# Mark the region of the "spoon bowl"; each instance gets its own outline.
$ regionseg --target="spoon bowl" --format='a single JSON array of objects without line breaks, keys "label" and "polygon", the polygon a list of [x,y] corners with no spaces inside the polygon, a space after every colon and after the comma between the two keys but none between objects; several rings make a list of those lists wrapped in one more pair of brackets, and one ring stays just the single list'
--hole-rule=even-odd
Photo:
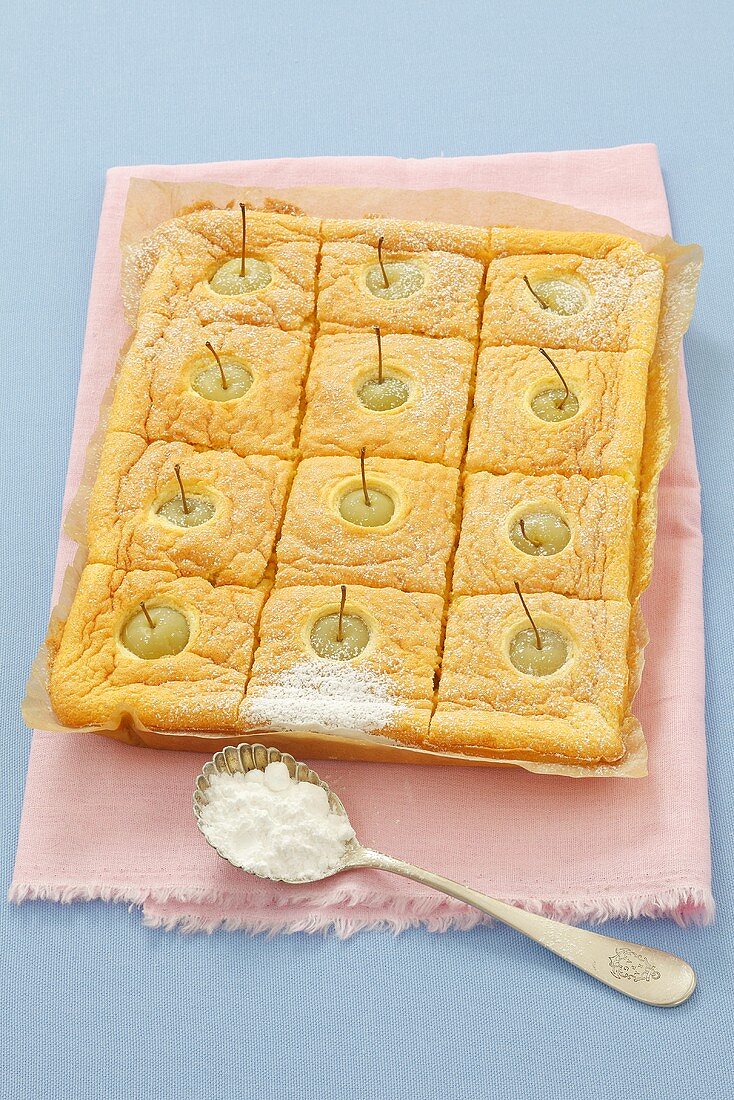
[{"label": "spoon bowl", "polygon": [[[244,743],[237,746],[229,746],[218,752],[204,766],[196,781],[193,799],[194,815],[199,829],[207,843],[224,859],[239,870],[243,870],[262,878],[267,876],[244,868],[235,863],[208,839],[202,823],[202,809],[209,801],[210,780],[213,774],[225,774],[246,773],[253,770],[264,771],[270,762],[281,762],[285,764],[292,779],[319,786],[326,792],[331,812],[347,817],[346,811],[340,799],[318,775],[315,771],[289,754],[272,747]],[[347,842],[343,859],[331,870],[323,874],[290,878],[280,878],[273,880],[294,884],[313,882],[329,877],[351,866],[357,866],[364,850],[355,838]]]},{"label": "spoon bowl", "polygon": [[[633,999],[658,1007],[674,1007],[688,1000],[696,986],[696,973],[686,961],[667,952],[614,938],[547,918],[491,897],[432,872],[363,846],[355,837],[345,844],[344,854],[336,866],[324,874],[274,880],[302,884],[330,877],[347,869],[370,868],[387,871],[432,887],[515,929],[612,989]],[[208,798],[211,777],[217,773],[246,773],[254,769],[264,770],[273,761],[284,762],[292,779],[320,786],[326,792],[332,813],[348,817],[341,800],[312,769],[289,754],[257,743],[226,747],[206,763],[197,779],[193,798],[194,812],[200,831],[218,854],[240,870],[248,870],[234,863],[207,839],[200,816]]]}]

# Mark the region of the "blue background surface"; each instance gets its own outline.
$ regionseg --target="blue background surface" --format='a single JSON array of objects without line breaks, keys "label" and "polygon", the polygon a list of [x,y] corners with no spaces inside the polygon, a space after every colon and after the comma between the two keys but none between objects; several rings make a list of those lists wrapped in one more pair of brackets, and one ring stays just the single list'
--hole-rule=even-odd
[{"label": "blue background surface", "polygon": [[696,439],[703,482],[712,811],[718,921],[708,929],[681,930],[668,923],[641,922],[615,931],[686,955],[700,973],[699,991],[684,1008],[657,1012],[621,999],[500,927],[446,935],[365,933],[347,942],[306,936],[252,939],[243,934],[185,937],[144,929],[137,913],[106,905],[0,907],[0,1096],[11,1098],[253,1097],[352,1100],[515,1098],[727,1098],[734,1093],[731,1035],[734,877],[731,557],[732,515],[732,201],[733,7],[727,2],[472,2],[268,3],[37,2],[9,9],[2,32],[0,99],[5,117],[0,182],[3,210],[0,345],[3,362],[0,560],[7,569],[0,593],[3,800],[2,879],[9,886],[29,740],[17,711],[26,672],[44,633],[104,172],[109,165],[325,154],[452,155],[656,142],[660,149],[678,239],[701,241],[707,252],[698,308],[686,345]]}]

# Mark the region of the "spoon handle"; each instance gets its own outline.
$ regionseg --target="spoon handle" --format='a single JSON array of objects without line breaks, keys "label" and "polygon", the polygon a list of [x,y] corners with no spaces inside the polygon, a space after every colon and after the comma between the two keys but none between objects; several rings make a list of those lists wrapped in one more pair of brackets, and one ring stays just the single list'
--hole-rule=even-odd
[{"label": "spoon handle", "polygon": [[564,924],[495,899],[431,872],[401,860],[364,848],[353,865],[375,868],[391,872],[429,886],[470,905],[522,933],[549,950],[613,989],[632,998],[654,1006],[673,1007],[683,1003],[691,996],[696,984],[695,972],[685,961],[669,953]]}]

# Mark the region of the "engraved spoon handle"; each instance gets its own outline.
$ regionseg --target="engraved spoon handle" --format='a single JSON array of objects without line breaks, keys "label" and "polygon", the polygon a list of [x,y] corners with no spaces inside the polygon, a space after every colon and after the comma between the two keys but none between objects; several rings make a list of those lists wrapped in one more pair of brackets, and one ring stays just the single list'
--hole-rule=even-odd
[{"label": "engraved spoon handle", "polygon": [[687,962],[669,953],[564,924],[492,898],[441,876],[398,859],[367,849],[361,849],[349,865],[386,870],[429,886],[470,905],[520,932],[616,991],[648,1004],[663,1007],[673,1007],[683,1003],[691,996],[696,984],[695,972]]}]

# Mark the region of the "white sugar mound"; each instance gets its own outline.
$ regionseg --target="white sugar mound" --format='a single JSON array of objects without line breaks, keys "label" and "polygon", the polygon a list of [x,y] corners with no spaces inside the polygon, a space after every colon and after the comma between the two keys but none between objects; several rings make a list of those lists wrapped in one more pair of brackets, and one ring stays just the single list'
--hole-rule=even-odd
[{"label": "white sugar mound", "polygon": [[270,762],[264,771],[253,770],[245,774],[216,773],[209,780],[208,802],[201,811],[202,828],[209,842],[234,864],[256,874],[277,880],[306,881],[319,878],[335,870],[345,853],[347,844],[355,835],[347,816],[331,811],[326,790],[308,782],[292,780],[283,762]]},{"label": "white sugar mound", "polygon": [[368,669],[354,667],[345,662],[324,660],[308,660],[300,662],[276,676],[271,682],[245,698],[246,718],[251,724],[283,729],[321,731],[338,730],[364,732],[378,731],[389,726],[405,708],[394,695],[388,678]]}]

